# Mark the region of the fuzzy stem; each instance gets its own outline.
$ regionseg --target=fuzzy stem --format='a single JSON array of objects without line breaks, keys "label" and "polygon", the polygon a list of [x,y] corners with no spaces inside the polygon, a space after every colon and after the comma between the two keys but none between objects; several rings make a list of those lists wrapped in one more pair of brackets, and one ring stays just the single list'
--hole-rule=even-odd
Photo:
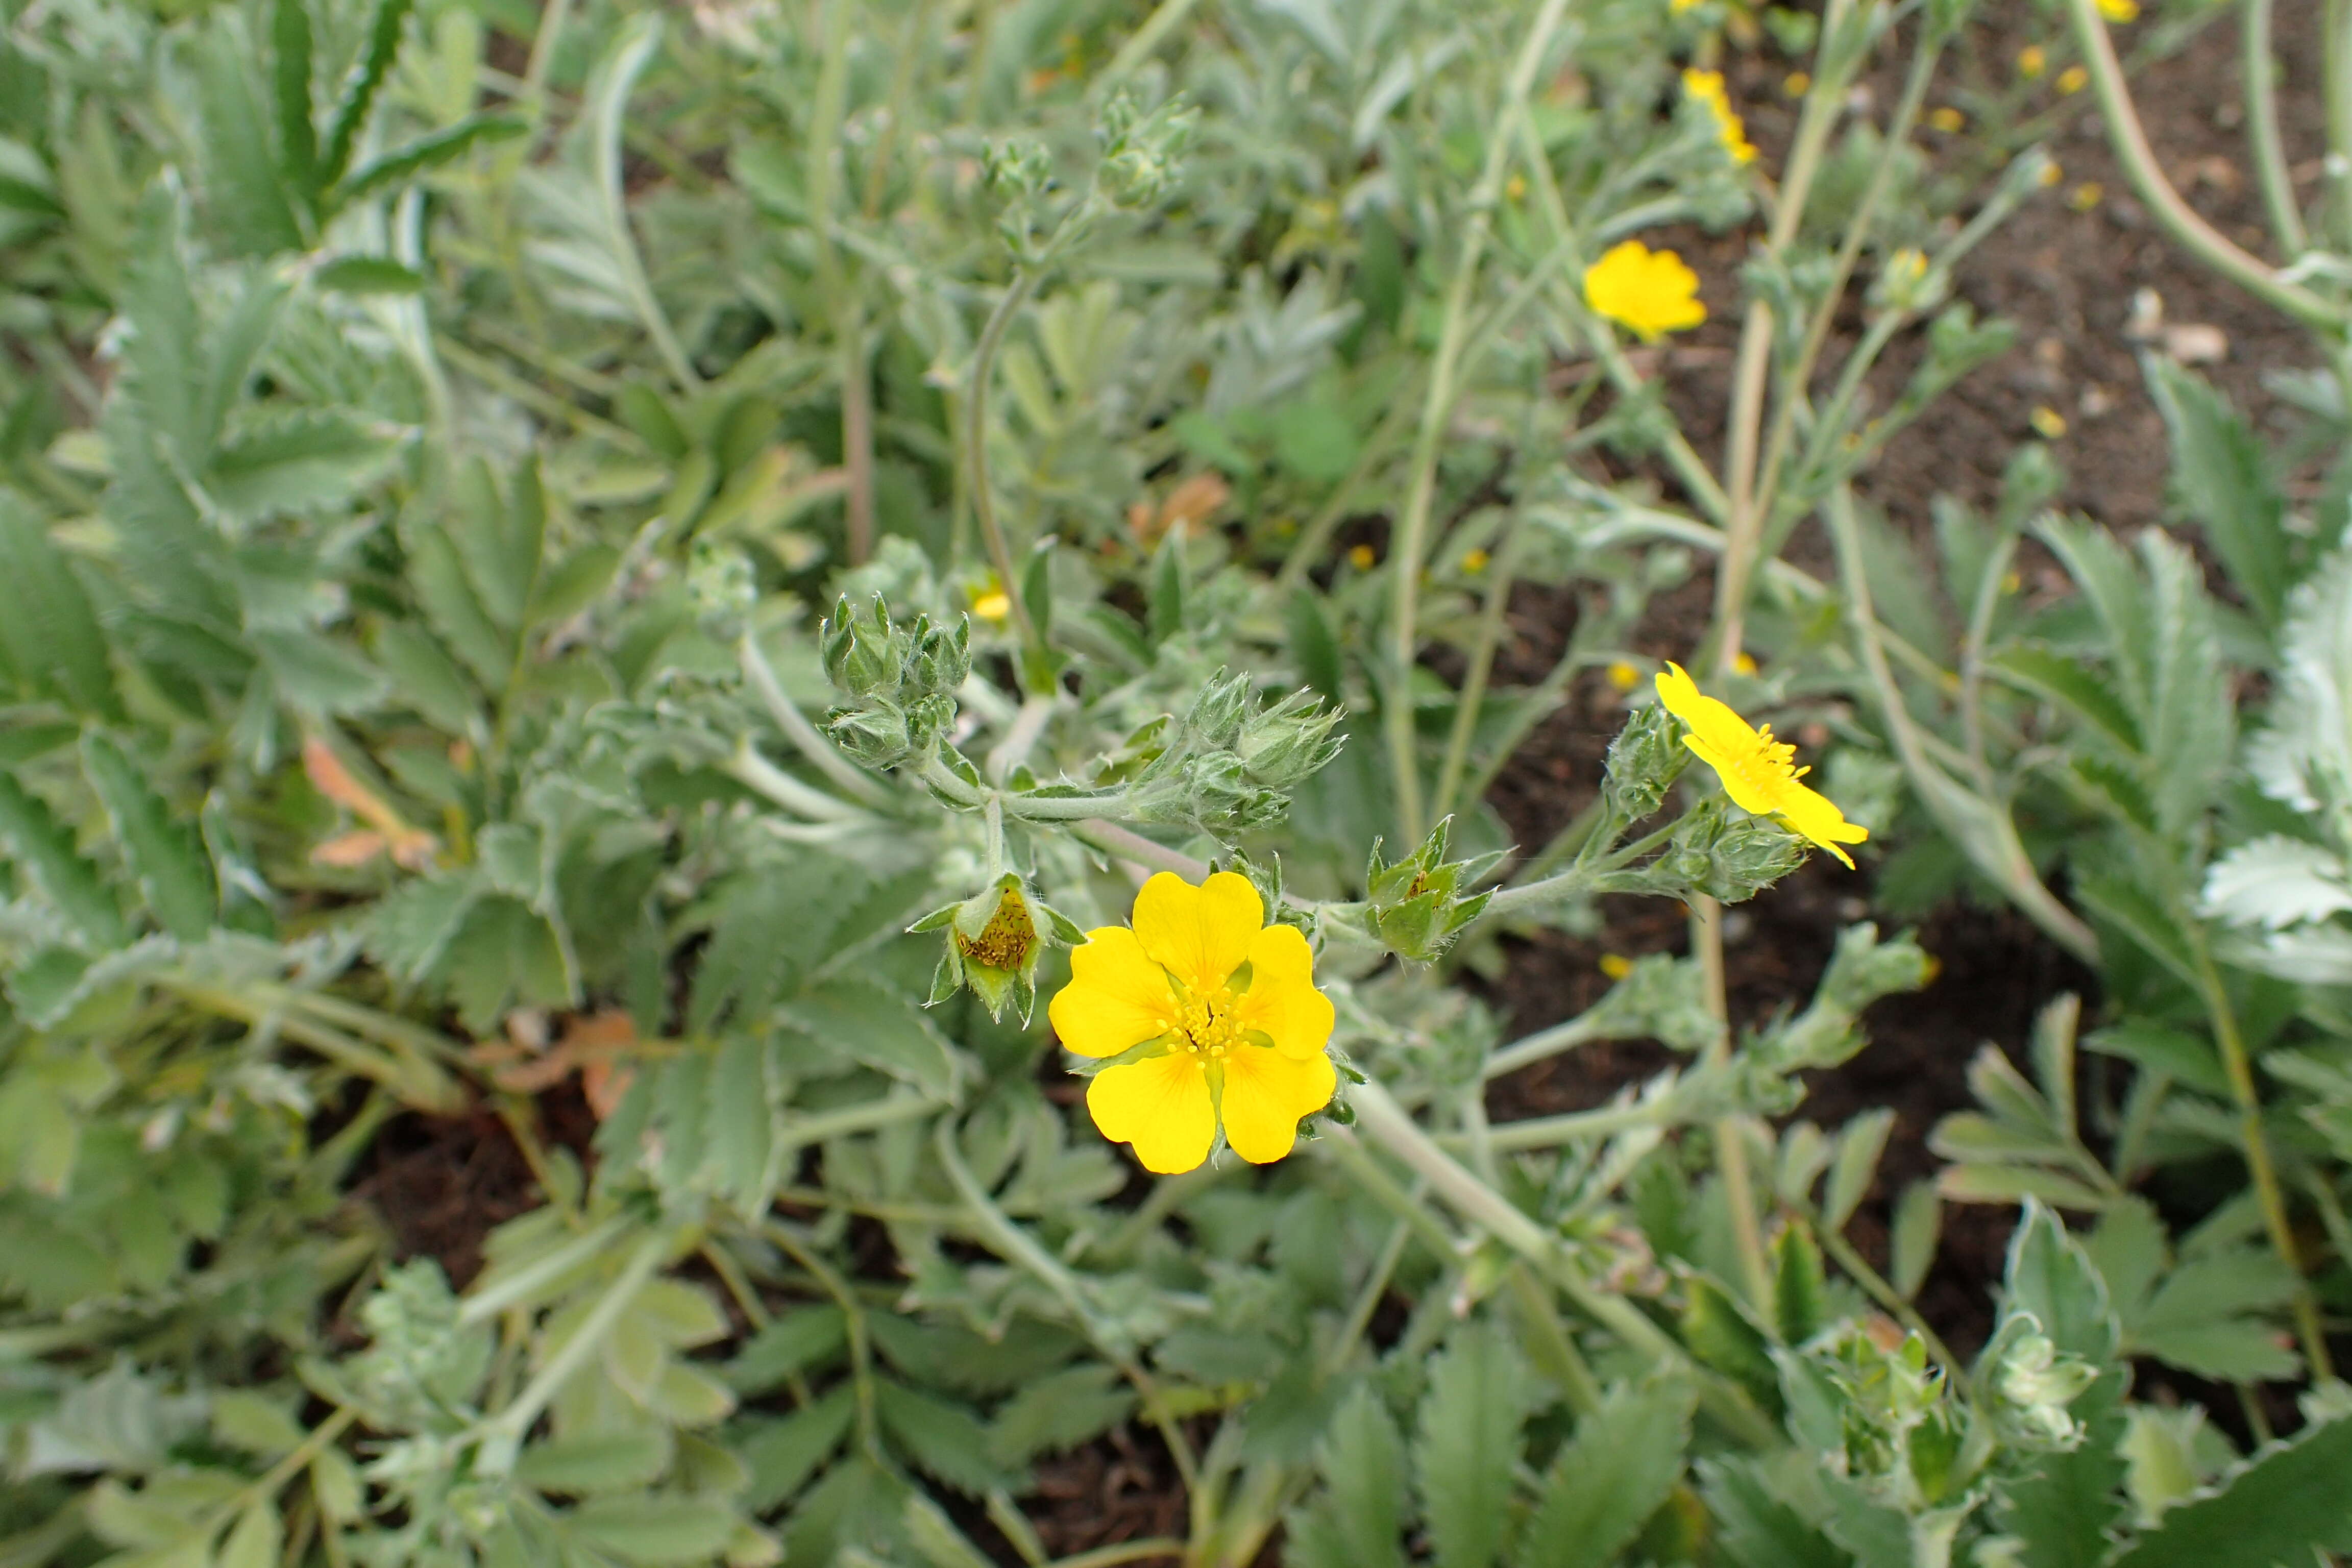
[{"label": "fuzzy stem", "polygon": [[1456,400],[1472,295],[1514,142],[1510,129],[1523,110],[1543,57],[1566,9],[1567,0],[1544,0],[1515,61],[1488,136],[1485,166],[1468,198],[1469,218],[1445,298],[1441,328],[1412,454],[1409,489],[1389,567],[1391,576],[1387,677],[1381,699],[1382,718],[1397,804],[1399,837],[1405,843],[1419,843],[1425,831],[1411,683],[1418,649],[1418,600],[1422,563],[1427,549],[1440,449]]},{"label": "fuzzy stem", "polygon": [[2251,151],[2273,233],[2289,260],[2300,255],[2307,247],[2307,238],[2284,154],[2278,114],[2275,60],[2273,44],[2273,0],[2245,0],[2241,47],[2245,114]]},{"label": "fuzzy stem", "polygon": [[994,359],[1014,316],[1034,292],[1037,278],[1031,269],[1021,268],[989,317],[973,353],[965,401],[964,420],[971,507],[1024,647],[1035,647],[1039,637],[1020,588],[1012,552],[993,505],[986,448],[988,393]]},{"label": "fuzzy stem", "polygon": [[2291,1309],[2313,1381],[2323,1384],[2333,1376],[2332,1362],[2315,1296],[2306,1278],[2263,1120],[2263,1109],[2247,1047],[2239,1028],[2232,1005],[2200,924],[2189,920],[2182,930],[2193,954],[2199,985],[2220,1050],[2231,1093],[2240,1113],[2240,1133],[2252,1181],[2270,1241],[2280,1260],[2297,1279],[2297,1290]]},{"label": "fuzzy stem", "polygon": [[[2288,281],[2226,237],[2187,205],[2162,173],[2136,111],[2120,64],[2094,0],[2066,0],[2084,66],[2089,69],[2114,152],[2139,197],[2171,237],[2199,260],[2268,304],[2308,326],[2330,331],[2342,330],[2344,312],[2298,284]],[[2337,95],[2331,91],[2331,127],[2337,117],[2332,107]]]}]

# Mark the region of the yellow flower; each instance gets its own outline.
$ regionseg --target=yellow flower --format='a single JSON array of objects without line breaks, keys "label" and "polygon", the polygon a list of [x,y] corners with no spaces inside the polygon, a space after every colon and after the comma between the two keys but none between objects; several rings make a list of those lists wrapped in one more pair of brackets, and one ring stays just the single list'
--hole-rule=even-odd
[{"label": "yellow flower", "polygon": [[1638,683],[1639,672],[1635,666],[1622,659],[1612,663],[1607,668],[1606,675],[1612,685],[1621,691],[1631,691]]},{"label": "yellow flower", "polygon": [[2063,167],[2053,159],[2042,163],[2037,177],[2039,184],[2046,188],[2053,188],[2063,180]]},{"label": "yellow flower", "polygon": [[1697,277],[1673,250],[1652,251],[1639,240],[1626,240],[1613,247],[1585,271],[1582,281],[1587,302],[1593,310],[1629,328],[1644,341],[1654,341],[1664,332],[1692,328],[1706,321],[1706,307],[1696,297]]},{"label": "yellow flower", "polygon": [[2030,45],[2021,50],[2017,58],[2017,66],[2021,75],[2028,80],[2040,79],[2047,68],[2047,53],[2040,45]]},{"label": "yellow flower", "polygon": [[1929,125],[1937,131],[1948,133],[1958,132],[1965,127],[1966,118],[1962,111],[1953,106],[1939,106],[1927,115]]},{"label": "yellow flower", "polygon": [[2088,82],[2088,72],[2084,67],[2077,65],[2065,68],[2057,79],[2056,84],[2063,94],[2071,94],[2080,91]]},{"label": "yellow flower", "polygon": [[1465,573],[1473,575],[1482,574],[1490,563],[1491,557],[1488,552],[1482,548],[1473,548],[1463,555],[1461,565]]},{"label": "yellow flower", "polygon": [[1696,69],[1685,69],[1682,79],[1684,89],[1690,97],[1706,105],[1714,115],[1724,147],[1735,163],[1743,164],[1753,161],[1758,152],[1745,137],[1742,121],[1730,106],[1721,73]]},{"label": "yellow flower", "polygon": [[1358,543],[1348,552],[1348,561],[1359,570],[1370,570],[1376,563],[1376,552],[1370,543]]},{"label": "yellow flower", "polygon": [[1783,81],[1783,95],[1792,99],[1803,97],[1810,89],[1811,82],[1809,73],[1802,71],[1791,72]]},{"label": "yellow flower", "polygon": [[1612,981],[1622,981],[1632,972],[1633,963],[1623,955],[1611,952],[1601,955],[1596,965],[1603,976]]},{"label": "yellow flower", "polygon": [[1811,769],[1792,767],[1794,746],[1774,740],[1769,726],[1754,730],[1728,705],[1702,694],[1691,678],[1677,665],[1670,663],[1654,682],[1664,706],[1687,727],[1684,743],[1716,772],[1733,803],[1753,815],[1776,816],[1786,827],[1834,855],[1851,868],[1854,863],[1841,846],[1866,841],[1867,829],[1846,821],[1837,805],[1799,782]]},{"label": "yellow flower", "polygon": [[2096,182],[2085,182],[2077,185],[2069,196],[2069,205],[2077,212],[2087,213],[2097,206],[2104,194],[2102,185]]},{"label": "yellow flower", "polygon": [[1703,0],[1670,0],[1671,9],[1674,14],[1678,16],[1696,7]]},{"label": "yellow flower", "polygon": [[2137,0],[2096,0],[2096,6],[2101,16],[2108,22],[2120,25],[2137,21],[2141,14]]},{"label": "yellow flower", "polygon": [[1125,1058],[1098,1071],[1088,1085],[1087,1109],[1106,1139],[1131,1144],[1145,1168],[1166,1175],[1193,1170],[1206,1160],[1221,1121],[1229,1146],[1251,1163],[1271,1163],[1291,1152],[1299,1119],[1327,1105],[1336,1089],[1336,1072],[1324,1050],[1336,1019],[1333,1005],[1313,984],[1311,951],[1297,927],[1265,924],[1262,901],[1249,879],[1232,872],[1215,872],[1198,887],[1162,871],[1146,881],[1133,905],[1132,926],[1097,928],[1071,954],[1072,980],[1049,1004],[1049,1018],[1064,1047],[1081,1057]]},{"label": "yellow flower", "polygon": [[1744,677],[1756,675],[1759,670],[1758,663],[1750,654],[1743,650],[1735,655],[1733,662],[1733,668],[1736,673]]},{"label": "yellow flower", "polygon": [[2046,439],[2056,440],[2067,433],[2068,424],[2064,417],[2054,409],[2045,405],[2039,405],[2032,411],[2029,421],[2033,430]]},{"label": "yellow flower", "polygon": [[1001,588],[992,586],[974,596],[971,602],[971,613],[980,619],[992,623],[1004,621],[1010,614],[1011,602],[1008,595]]}]

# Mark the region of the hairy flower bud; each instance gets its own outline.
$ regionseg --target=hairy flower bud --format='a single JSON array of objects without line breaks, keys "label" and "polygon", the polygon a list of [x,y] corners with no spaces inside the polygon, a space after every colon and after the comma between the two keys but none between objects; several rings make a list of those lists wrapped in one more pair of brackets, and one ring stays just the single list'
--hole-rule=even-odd
[{"label": "hairy flower bud", "polygon": [[1606,759],[1603,789],[1611,805],[1625,822],[1638,822],[1654,814],[1692,756],[1681,741],[1679,725],[1661,702],[1636,710],[1611,745]]}]

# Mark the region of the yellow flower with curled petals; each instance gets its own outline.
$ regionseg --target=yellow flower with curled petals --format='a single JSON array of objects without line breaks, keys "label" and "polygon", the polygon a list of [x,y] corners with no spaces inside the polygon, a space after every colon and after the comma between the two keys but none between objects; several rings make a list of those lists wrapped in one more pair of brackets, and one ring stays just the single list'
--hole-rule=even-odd
[{"label": "yellow flower with curled petals", "polygon": [[1596,313],[1624,325],[1645,341],[1654,341],[1664,332],[1696,327],[1706,319],[1706,306],[1696,297],[1697,277],[1674,250],[1652,251],[1639,240],[1626,240],[1613,247],[1585,271],[1582,281],[1586,301]]},{"label": "yellow flower with curled petals", "polygon": [[1312,952],[1297,927],[1265,924],[1262,900],[1246,877],[1217,871],[1197,887],[1164,871],[1149,879],[1135,899],[1130,926],[1097,928],[1071,954],[1072,980],[1049,1003],[1049,1018],[1065,1048],[1090,1058],[1122,1058],[1095,1072],[1086,1095],[1089,1112],[1106,1139],[1130,1144],[1146,1169],[1165,1175],[1192,1171],[1207,1159],[1221,1124],[1229,1146],[1251,1163],[1272,1163],[1291,1152],[1299,1120],[1329,1103],[1337,1075],[1325,1049],[1336,1019],[1332,1004],[1312,983]]},{"label": "yellow flower with curled petals", "polygon": [[1745,164],[1756,159],[1758,150],[1747,140],[1741,117],[1731,108],[1721,72],[1689,68],[1683,71],[1682,81],[1685,93],[1708,108],[1716,121],[1724,148],[1736,163]]},{"label": "yellow flower with curled petals", "polygon": [[1794,746],[1773,739],[1769,726],[1754,729],[1726,703],[1704,695],[1680,666],[1671,663],[1654,680],[1659,696],[1668,711],[1685,725],[1685,745],[1715,771],[1732,802],[1751,814],[1777,817],[1786,827],[1834,855],[1851,869],[1853,862],[1842,846],[1866,841],[1867,829],[1846,821],[1835,805],[1799,781],[1811,770],[1793,767]]}]

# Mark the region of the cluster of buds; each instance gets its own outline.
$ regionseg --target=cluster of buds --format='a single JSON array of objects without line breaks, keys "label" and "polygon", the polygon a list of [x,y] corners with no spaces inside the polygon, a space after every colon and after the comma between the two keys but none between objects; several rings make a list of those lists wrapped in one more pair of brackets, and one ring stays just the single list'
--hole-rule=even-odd
[{"label": "cluster of buds", "polygon": [[1342,742],[1332,733],[1341,714],[1303,689],[1262,708],[1249,676],[1213,679],[1181,721],[1159,725],[1131,738],[1121,762],[1131,789],[1129,815],[1139,820],[1181,822],[1213,831],[1247,830],[1278,821],[1288,809],[1288,793],[1332,760]]},{"label": "cluster of buds", "polygon": [[1199,120],[1199,112],[1176,97],[1148,111],[1140,109],[1131,96],[1123,92],[1113,95],[1104,106],[1097,133],[1102,144],[1102,160],[1097,176],[1099,186],[1115,205],[1130,210],[1158,205],[1178,181],[1182,153]]},{"label": "cluster of buds", "polygon": [[846,754],[863,764],[882,769],[931,753],[957,716],[955,694],[971,672],[969,621],[960,616],[954,627],[934,626],[927,616],[919,616],[909,627],[893,623],[887,603],[877,595],[862,614],[845,596],[819,630],[824,667],[831,681],[852,700],[829,712],[827,731]]},{"label": "cluster of buds", "polygon": [[2081,1443],[2086,1429],[2068,1407],[2097,1381],[2098,1370],[2085,1361],[2059,1351],[2032,1313],[2014,1310],[2003,1321],[1980,1361],[1981,1405],[2001,1439],[2014,1448],[2037,1453],[2071,1450]]},{"label": "cluster of buds", "polygon": [[1009,1004],[1025,1026],[1034,1013],[1036,994],[1035,973],[1046,945],[1073,946],[1086,940],[1084,931],[1037,897],[1018,874],[1008,871],[971,898],[930,912],[908,929],[916,933],[946,930],[947,944],[934,974],[928,1005],[939,1005],[967,986],[979,996],[993,1019],[999,1019]]},{"label": "cluster of buds", "polygon": [[1821,1454],[1831,1470],[1854,1480],[1885,1505],[1916,1516],[1960,1500],[1989,1456],[1982,1441],[1971,1441],[1967,1409],[1951,1397],[1943,1371],[1930,1362],[1923,1341],[1883,1319],[1849,1324],[1798,1354],[1781,1357],[1794,1435]]},{"label": "cluster of buds", "polygon": [[1720,800],[1709,800],[1686,815],[1676,826],[1665,850],[1645,865],[1603,879],[1607,890],[1649,892],[1680,897],[1697,890],[1727,904],[1740,902],[1797,868],[1805,859],[1805,841],[1771,820],[1727,812]]},{"label": "cluster of buds", "polygon": [[1501,854],[1490,854],[1458,862],[1446,860],[1451,816],[1440,822],[1414,852],[1392,865],[1384,860],[1381,840],[1374,842],[1366,875],[1366,918],[1379,942],[1402,957],[1424,961],[1435,960],[1451,945],[1459,931],[1477,918],[1492,897],[1492,889],[1470,892],[1499,865]]}]

